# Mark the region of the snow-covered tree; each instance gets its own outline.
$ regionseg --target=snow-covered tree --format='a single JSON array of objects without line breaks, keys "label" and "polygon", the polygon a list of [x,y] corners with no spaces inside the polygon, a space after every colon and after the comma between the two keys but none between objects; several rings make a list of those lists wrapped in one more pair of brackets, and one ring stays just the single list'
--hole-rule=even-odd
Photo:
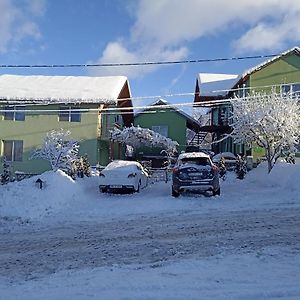
[{"label": "snow-covered tree", "polygon": [[127,127],[122,130],[115,128],[111,132],[111,140],[131,146],[134,148],[141,146],[141,145],[149,147],[160,147],[166,150],[169,155],[170,155],[176,152],[176,148],[178,145],[178,143],[158,133],[147,128],[145,128],[130,126],[132,127]]},{"label": "snow-covered tree", "polygon": [[300,122],[298,100],[289,95],[284,95],[277,94],[274,90],[270,94],[262,93],[254,93],[247,97],[243,98],[235,97],[231,102],[233,108],[231,118],[233,131],[231,135],[236,143],[244,143],[250,145],[254,143],[265,149],[266,157],[268,164],[268,172],[270,173],[277,160],[283,151],[294,151],[295,147],[299,140],[299,136]]},{"label": "snow-covered tree", "polygon": [[71,132],[67,130],[62,129],[58,130],[53,130],[47,133],[42,148],[35,150],[31,156],[31,159],[36,158],[48,160],[50,162],[52,170],[56,171],[56,170],[60,169],[68,174],[72,173],[73,171],[74,162],[78,159],[79,145],[77,141],[70,139]]}]

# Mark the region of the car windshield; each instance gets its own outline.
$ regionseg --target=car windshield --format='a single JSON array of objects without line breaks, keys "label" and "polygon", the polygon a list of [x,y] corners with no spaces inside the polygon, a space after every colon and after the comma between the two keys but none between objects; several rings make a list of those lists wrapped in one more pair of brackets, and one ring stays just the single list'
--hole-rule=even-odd
[{"label": "car windshield", "polygon": [[204,157],[191,157],[189,158],[183,158],[181,161],[182,164],[194,164],[202,166],[205,166],[210,165],[210,162],[208,158]]}]

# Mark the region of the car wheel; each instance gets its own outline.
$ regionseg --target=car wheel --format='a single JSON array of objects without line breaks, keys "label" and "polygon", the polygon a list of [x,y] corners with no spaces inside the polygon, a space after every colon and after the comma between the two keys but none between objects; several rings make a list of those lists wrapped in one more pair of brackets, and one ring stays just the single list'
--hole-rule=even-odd
[{"label": "car wheel", "polygon": [[217,190],[213,191],[213,196],[220,195],[220,186]]},{"label": "car wheel", "polygon": [[172,196],[177,198],[178,197],[180,196],[180,193],[173,189],[173,186],[172,188]]}]

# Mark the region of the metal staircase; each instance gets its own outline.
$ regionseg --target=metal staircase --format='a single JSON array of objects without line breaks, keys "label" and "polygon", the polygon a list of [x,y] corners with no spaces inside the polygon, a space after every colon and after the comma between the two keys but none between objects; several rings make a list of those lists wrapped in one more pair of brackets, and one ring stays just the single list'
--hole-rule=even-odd
[{"label": "metal staircase", "polygon": [[[197,147],[198,149],[202,147],[201,146],[201,144],[205,144],[206,145],[202,145],[204,147],[202,148],[207,148],[207,146],[206,144],[210,141],[211,137],[209,133],[209,132],[200,131],[196,133],[195,133],[192,138],[188,141],[188,147]],[[211,121],[211,119],[209,118],[207,119],[206,120],[205,125],[210,125]]]},{"label": "metal staircase", "polygon": [[197,132],[199,133],[195,133],[194,137],[188,142],[188,145],[191,146],[200,146],[202,144],[206,137],[208,133],[209,132]]}]

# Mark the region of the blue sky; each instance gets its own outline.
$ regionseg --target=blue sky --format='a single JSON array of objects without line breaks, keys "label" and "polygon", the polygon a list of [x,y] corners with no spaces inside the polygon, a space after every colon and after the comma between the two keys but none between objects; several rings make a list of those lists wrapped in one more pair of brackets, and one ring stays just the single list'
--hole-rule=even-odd
[{"label": "blue sky", "polygon": [[[151,61],[167,61],[224,57],[260,55],[279,53],[300,44],[300,28],[299,24],[300,4],[299,0],[265,0],[257,1],[235,0],[151,0],[20,0],[0,0],[0,64],[73,64],[96,63],[120,63]],[[10,69],[4,68],[0,69],[0,74],[86,75],[90,76],[121,75],[128,76],[133,97],[194,92],[197,73],[204,72],[238,74],[264,60],[254,59],[253,60],[221,62],[217,63],[201,63],[153,67],[94,68]],[[192,96],[185,98],[174,97],[166,98],[170,103],[192,101]]]}]

